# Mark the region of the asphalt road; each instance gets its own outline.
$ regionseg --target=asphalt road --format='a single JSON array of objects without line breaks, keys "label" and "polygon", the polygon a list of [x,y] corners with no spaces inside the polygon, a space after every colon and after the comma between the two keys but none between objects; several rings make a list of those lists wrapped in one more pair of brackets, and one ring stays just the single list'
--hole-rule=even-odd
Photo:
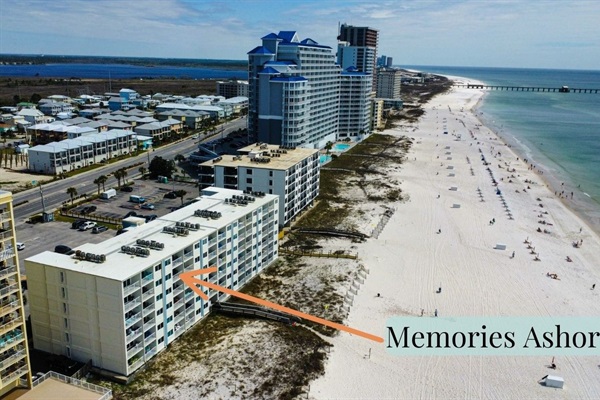
[{"label": "asphalt road", "polygon": [[[52,210],[61,206],[64,201],[70,200],[70,196],[65,191],[70,187],[75,187],[79,195],[97,193],[97,186],[92,182],[101,175],[109,176],[105,187],[111,187],[117,185],[117,180],[112,176],[113,172],[123,167],[127,168],[139,162],[146,163],[128,170],[128,179],[139,175],[138,167],[143,166],[147,168],[152,157],[160,156],[166,159],[172,159],[178,154],[188,155],[197,149],[198,141],[190,137],[178,142],[161,147],[149,153],[145,153],[68,178],[43,185],[44,202],[47,210]],[[23,224],[30,216],[43,211],[39,187],[18,193],[13,196],[14,212],[16,226]],[[226,136],[234,130],[246,127],[246,118],[240,118],[226,124],[222,132],[217,128],[218,133],[202,140],[203,143],[217,137]]]}]

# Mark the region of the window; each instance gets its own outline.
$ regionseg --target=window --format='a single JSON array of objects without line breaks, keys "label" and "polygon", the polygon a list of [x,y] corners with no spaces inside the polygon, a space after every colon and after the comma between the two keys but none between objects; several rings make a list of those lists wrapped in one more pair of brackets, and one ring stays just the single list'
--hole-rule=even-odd
[{"label": "window", "polygon": [[64,283],[64,272],[61,271],[60,274],[60,282],[63,283]]},{"label": "window", "polygon": [[63,312],[66,313],[67,313],[67,304],[65,303],[63,303]]},{"label": "window", "polygon": [[66,349],[66,356],[69,358],[71,358],[71,351],[70,347],[67,346]]},{"label": "window", "polygon": [[173,316],[169,316],[167,319],[167,323],[169,323],[173,320]]},{"label": "window", "polygon": [[158,340],[158,344],[162,344],[160,343],[164,342],[164,337],[162,337]]},{"label": "window", "polygon": [[169,330],[168,332],[168,336],[172,336],[173,334],[173,330]]},{"label": "window", "polygon": [[70,337],[69,333],[65,333],[65,340],[67,343],[70,342]]},{"label": "window", "polygon": [[168,309],[172,307],[172,302],[171,302],[167,303],[166,309],[167,308]]},{"label": "window", "polygon": [[252,169],[247,169],[246,172],[248,175],[252,175]]},{"label": "window", "polygon": [[61,287],[61,294],[63,299],[66,298],[66,289],[63,287]]},{"label": "window", "polygon": [[160,265],[156,265],[154,268],[155,272],[159,272],[161,269],[161,265],[159,264]]},{"label": "window", "polygon": [[194,246],[195,249],[198,249],[200,244],[199,243],[195,243]]},{"label": "window", "polygon": [[68,328],[68,319],[66,318],[64,318],[64,326],[67,330]]},{"label": "window", "polygon": [[157,302],[161,300],[163,298],[163,294],[160,294],[156,296],[156,300]]},{"label": "window", "polygon": [[252,184],[252,178],[247,178],[246,181],[247,184]]},{"label": "window", "polygon": [[170,294],[172,292],[172,288],[168,288],[166,291],[166,295]]},{"label": "window", "polygon": [[165,281],[169,280],[170,278],[171,280],[171,274],[167,274],[165,277]]},{"label": "window", "polygon": [[272,177],[273,175],[273,171],[269,171],[269,176]]},{"label": "window", "polygon": [[157,327],[157,330],[159,330],[163,328],[164,327],[164,323],[161,322]]},{"label": "window", "polygon": [[157,311],[157,315],[162,315],[162,314],[164,310],[161,308]]},{"label": "window", "polygon": [[272,186],[273,184],[273,180],[269,180],[269,185]]},{"label": "window", "polygon": [[158,279],[160,280],[156,281],[155,286],[157,287],[161,285],[162,283],[162,279]]}]

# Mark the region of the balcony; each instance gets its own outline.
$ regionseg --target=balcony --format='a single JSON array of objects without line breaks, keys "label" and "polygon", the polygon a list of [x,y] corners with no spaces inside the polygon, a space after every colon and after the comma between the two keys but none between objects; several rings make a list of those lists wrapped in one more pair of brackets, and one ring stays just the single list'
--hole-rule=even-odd
[{"label": "balcony", "polygon": [[142,300],[145,301],[153,297],[154,293],[154,289],[149,289],[142,293]]},{"label": "balcony", "polygon": [[147,275],[142,277],[142,284],[145,285],[149,282],[152,282],[154,279],[153,275],[151,274]]},{"label": "balcony", "polygon": [[127,312],[133,309],[139,305],[141,305],[141,301],[137,300],[133,300],[126,303],[125,304],[124,311]]},{"label": "balcony", "polygon": [[139,337],[142,332],[142,331],[141,327],[140,327],[130,331],[126,336],[126,342],[129,343],[136,338]]},{"label": "balcony", "polygon": [[23,346],[17,346],[14,353],[8,356],[2,360],[0,360],[0,369],[4,369],[8,367],[26,356],[26,354],[25,350]]},{"label": "balcony", "polygon": [[10,220],[10,214],[7,212],[0,212],[0,222],[2,222]]},{"label": "balcony", "polygon": [[12,330],[17,326],[22,325],[22,321],[20,316],[9,321],[4,323],[0,323],[0,335],[8,332]]},{"label": "balcony", "polygon": [[0,240],[3,240],[12,238],[12,230],[8,230],[4,231],[0,231]]},{"label": "balcony", "polygon": [[0,252],[0,261],[3,261],[14,256],[14,252],[13,248],[8,248],[8,249],[1,251]]},{"label": "balcony", "polygon": [[140,342],[139,342],[134,345],[134,346],[127,349],[127,358],[129,358],[136,354],[138,352],[143,349],[143,344]]},{"label": "balcony", "polygon": [[22,332],[17,332],[16,334],[12,332],[3,337],[0,337],[0,350],[2,351],[6,348],[8,348],[16,345],[21,342],[24,338]]},{"label": "balcony", "polygon": [[136,290],[140,289],[140,284],[136,282],[127,286],[123,289],[124,297],[135,292]]},{"label": "balcony", "polygon": [[21,365],[15,372],[13,372],[6,376],[4,376],[0,379],[1,385],[1,386],[5,386],[19,377],[29,372],[29,368],[25,365]]},{"label": "balcony", "polygon": [[0,308],[0,317],[11,312],[15,311],[19,309],[19,301],[14,301],[5,305]]},{"label": "balcony", "polygon": [[13,274],[17,272],[17,270],[15,266],[10,266],[12,267],[7,267],[0,270],[0,279],[1,279],[6,276]]},{"label": "balcony", "polygon": [[137,313],[126,319],[125,324],[126,327],[130,327],[141,319],[141,313],[137,312],[139,313]]},{"label": "balcony", "polygon": [[156,340],[156,333],[153,333],[149,335],[144,337],[144,342],[147,343],[153,341],[155,338]]},{"label": "balcony", "polygon": [[128,366],[129,372],[131,372],[137,369],[142,365],[143,365],[144,361],[142,357],[136,357],[128,362]]}]

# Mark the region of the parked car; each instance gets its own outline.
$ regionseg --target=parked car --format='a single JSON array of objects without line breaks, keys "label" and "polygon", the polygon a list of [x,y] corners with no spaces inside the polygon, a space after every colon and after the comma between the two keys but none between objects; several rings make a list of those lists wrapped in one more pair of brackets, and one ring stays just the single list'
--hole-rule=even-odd
[{"label": "parked car", "polygon": [[100,233],[105,231],[108,230],[108,227],[100,225],[93,227],[92,232],[94,234]]},{"label": "parked car", "polygon": [[133,187],[129,186],[123,186],[120,190],[124,192],[133,192]]},{"label": "parked car", "polygon": [[150,203],[146,203],[141,206],[142,209],[150,210],[154,210],[155,208],[156,207],[152,204]]},{"label": "parked car", "polygon": [[97,210],[97,207],[93,205],[89,205],[91,206],[86,206],[81,209],[80,213],[82,214],[86,214],[91,213]]},{"label": "parked car", "polygon": [[135,217],[139,215],[134,211],[131,211],[127,213],[124,217],[124,219],[133,216]]},{"label": "parked car", "polygon": [[77,220],[72,223],[72,228],[74,229],[78,229],[86,222],[88,221],[84,220]]},{"label": "parked car", "polygon": [[171,191],[167,193],[164,196],[164,198],[173,199],[177,198],[177,196],[175,192],[173,191]]},{"label": "parked car", "polygon": [[17,250],[20,251],[25,249],[25,244],[21,242],[17,242],[16,245]]},{"label": "parked car", "polygon": [[81,231],[85,231],[95,227],[96,225],[96,223],[91,221],[87,221],[79,227],[80,232]]},{"label": "parked car", "polygon": [[74,254],[74,251],[69,247],[65,245],[59,245],[55,246],[54,252],[61,254],[64,254],[69,255]]}]

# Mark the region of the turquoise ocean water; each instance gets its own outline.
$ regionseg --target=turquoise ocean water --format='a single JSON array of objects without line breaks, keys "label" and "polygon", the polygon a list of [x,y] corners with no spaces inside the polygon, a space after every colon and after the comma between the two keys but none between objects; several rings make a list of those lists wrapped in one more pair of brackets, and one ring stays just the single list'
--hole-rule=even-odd
[{"label": "turquoise ocean water", "polygon": [[[599,231],[600,225],[600,94],[497,91],[488,91],[477,108],[482,122],[495,131],[520,154],[544,170],[544,177],[555,190],[564,182],[566,192],[575,191],[575,201],[569,202],[571,207],[582,215]],[[497,85],[552,87],[589,88],[600,89],[600,71],[453,67],[414,66],[403,66],[406,68],[445,75],[459,76]]]}]

